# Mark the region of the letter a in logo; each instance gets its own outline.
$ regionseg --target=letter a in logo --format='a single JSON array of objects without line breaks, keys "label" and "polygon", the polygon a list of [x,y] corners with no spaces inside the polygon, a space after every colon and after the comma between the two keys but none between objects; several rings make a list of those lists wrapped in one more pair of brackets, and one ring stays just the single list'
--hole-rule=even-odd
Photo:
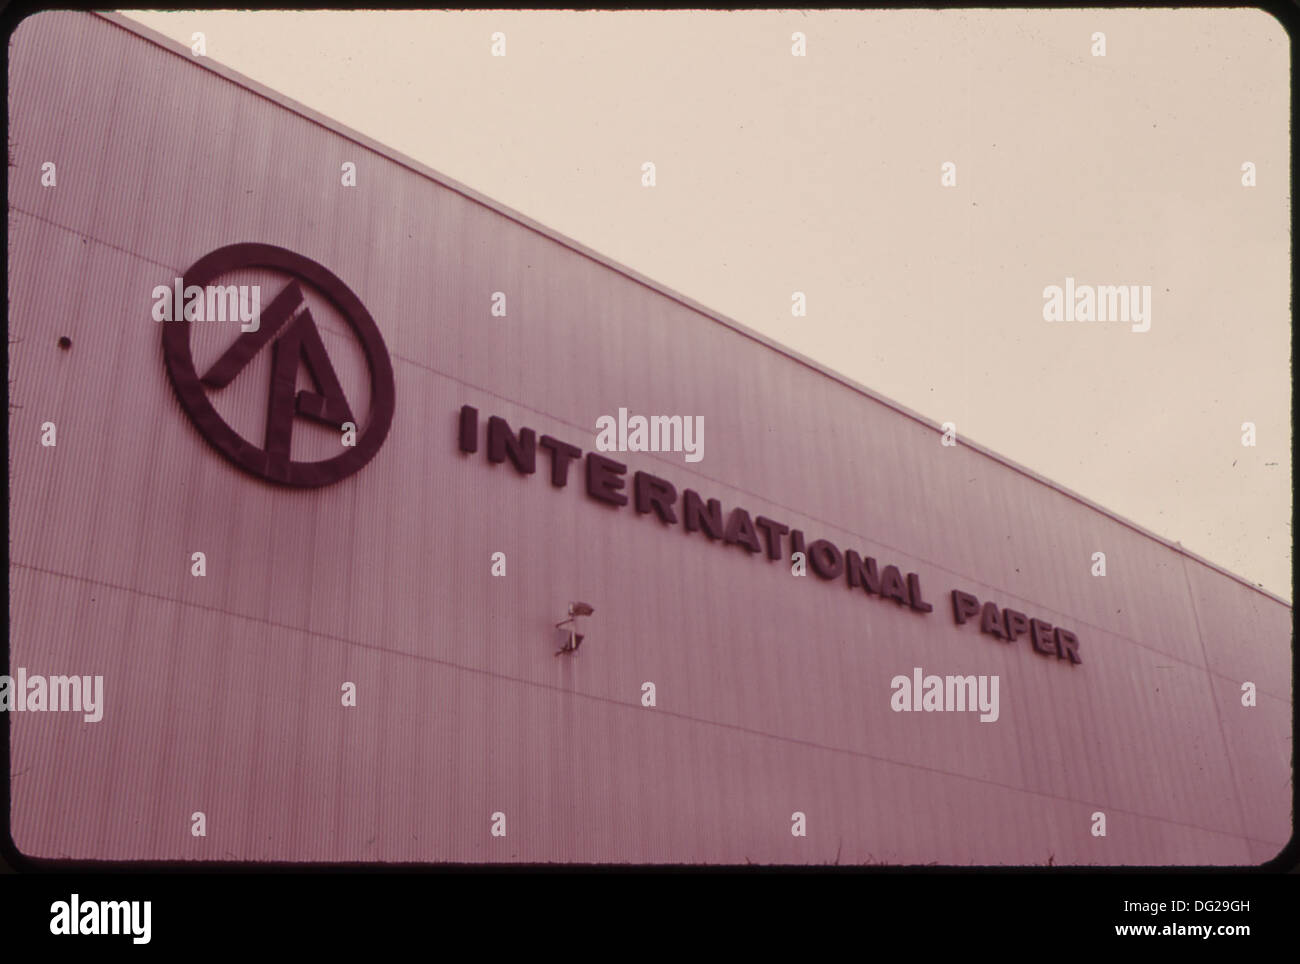
[{"label": "letter a in logo", "polygon": [[[201,378],[196,372],[192,352],[189,323],[171,322],[163,324],[164,352],[168,373],[183,408],[204,437],[225,456],[246,471],[270,481],[298,487],[323,486],[342,479],[363,467],[380,448],[391,425],[396,400],[391,361],[375,322],[355,295],[334,275],[316,263],[285,249],[263,244],[235,244],[207,254],[185,272],[184,287],[205,287],[216,278],[238,269],[270,267],[292,277],[261,314],[259,328],[241,333]],[[303,292],[304,283],[319,291],[346,320],[363,348],[371,382],[371,415],[357,443],[334,458],[316,462],[296,462],[290,457],[295,418],[305,418],[338,429],[355,419]],[[271,345],[270,383],[267,401],[265,440],[260,448],[239,435],[215,410],[206,391],[226,388],[266,346]],[[315,390],[297,390],[299,370],[304,368]]]}]

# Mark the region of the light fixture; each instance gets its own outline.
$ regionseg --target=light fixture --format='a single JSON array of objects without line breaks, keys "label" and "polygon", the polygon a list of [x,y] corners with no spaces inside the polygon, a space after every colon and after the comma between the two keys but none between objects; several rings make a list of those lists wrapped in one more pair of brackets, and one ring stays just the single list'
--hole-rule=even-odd
[{"label": "light fixture", "polygon": [[577,632],[577,618],[594,614],[594,609],[591,605],[584,602],[573,602],[569,604],[567,618],[556,624],[556,629],[569,627],[569,638],[566,644],[556,651],[555,656],[565,652],[575,652],[585,638],[583,634]]}]

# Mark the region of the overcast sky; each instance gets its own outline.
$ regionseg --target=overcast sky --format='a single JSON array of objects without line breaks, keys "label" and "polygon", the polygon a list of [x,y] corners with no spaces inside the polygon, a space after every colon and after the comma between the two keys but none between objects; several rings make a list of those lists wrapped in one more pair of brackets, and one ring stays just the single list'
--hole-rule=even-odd
[{"label": "overcast sky", "polygon": [[[519,13],[133,12],[126,14],[189,47],[200,31],[209,57],[363,133],[905,405],[1262,586],[1291,600],[1289,77],[1287,36],[1274,18],[1258,10]],[[1151,286],[1150,330],[1123,323],[1045,322],[1044,288],[1077,284]],[[790,312],[794,291],[807,294],[807,316]],[[645,161],[656,164],[654,188],[641,186]],[[944,162],[955,164],[955,187],[940,183]],[[792,55],[793,33],[806,35],[806,56]],[[1254,422],[1257,445],[1242,445],[1244,422]],[[505,57],[491,53],[496,32],[505,33]],[[1246,163],[1254,164],[1255,187],[1242,185]]]}]

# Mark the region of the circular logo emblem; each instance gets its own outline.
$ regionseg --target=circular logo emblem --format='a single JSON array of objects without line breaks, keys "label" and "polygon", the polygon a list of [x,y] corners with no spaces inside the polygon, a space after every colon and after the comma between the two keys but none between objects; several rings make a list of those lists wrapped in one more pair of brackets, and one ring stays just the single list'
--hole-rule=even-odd
[{"label": "circular logo emblem", "polygon": [[[271,482],[298,487],[317,487],[337,482],[362,468],[377,453],[390,428],[396,403],[392,362],[375,322],[355,294],[341,280],[316,262],[281,247],[245,242],[217,249],[193,263],[176,286],[173,320],[163,320],[163,347],[167,372],[181,405],[203,437],[228,459],[247,472]],[[371,385],[369,419],[363,430],[358,426],[304,296],[304,284],[319,293],[343,317],[362,347]],[[271,362],[265,438],[260,446],[242,437],[218,414],[207,393],[227,386],[265,347],[271,350]],[[191,325],[204,320],[204,305],[219,308],[222,320],[250,322],[238,325],[239,334],[202,376],[196,371],[191,344]],[[290,453],[294,421],[302,417],[339,430],[341,454],[321,461],[292,461]],[[237,286],[213,286],[215,280],[236,270],[269,268],[291,277],[267,302],[260,297],[260,287],[249,300]],[[298,390],[299,367],[305,367],[316,390]],[[253,309],[248,317],[241,312],[251,302]]]}]

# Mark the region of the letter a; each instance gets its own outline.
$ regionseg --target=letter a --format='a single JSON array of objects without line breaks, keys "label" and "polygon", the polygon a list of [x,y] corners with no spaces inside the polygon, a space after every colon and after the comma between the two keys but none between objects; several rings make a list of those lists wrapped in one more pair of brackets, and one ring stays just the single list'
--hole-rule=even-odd
[{"label": "letter a", "polygon": [[1043,320],[1051,322],[1058,322],[1063,320],[1064,295],[1060,286],[1051,285],[1044,288],[1043,295],[1045,302],[1043,309]]},{"label": "letter a", "polygon": [[891,689],[895,690],[891,699],[891,709],[895,712],[911,711],[911,681],[907,676],[897,675],[891,681]]},{"label": "letter a", "polygon": [[172,291],[167,285],[158,285],[153,290],[151,296],[155,301],[151,314],[153,320],[159,322],[172,320],[171,304],[172,300]]},{"label": "letter a", "polygon": [[792,819],[791,834],[795,837],[806,837],[806,816],[802,811],[797,811],[792,814],[791,821]]},{"label": "letter a", "polygon": [[59,901],[51,904],[50,910],[53,915],[50,925],[50,933],[57,935],[70,935],[69,923],[70,909],[67,902]]},{"label": "letter a", "polygon": [[613,451],[617,449],[617,423],[612,415],[600,415],[595,422],[598,433],[596,440],[596,446],[599,451]]}]

